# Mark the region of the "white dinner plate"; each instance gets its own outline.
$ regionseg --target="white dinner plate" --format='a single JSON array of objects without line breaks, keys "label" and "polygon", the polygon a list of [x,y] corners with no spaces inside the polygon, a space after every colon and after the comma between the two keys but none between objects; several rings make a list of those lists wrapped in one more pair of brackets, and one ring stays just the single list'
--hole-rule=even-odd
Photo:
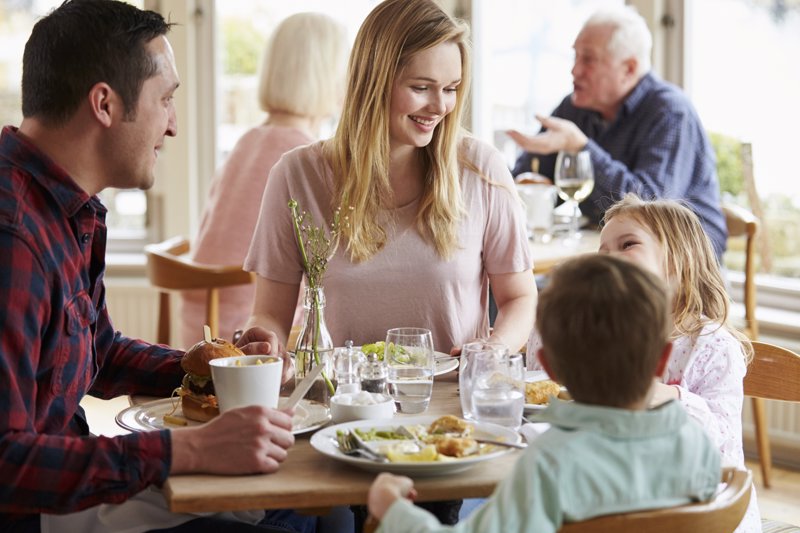
[{"label": "white dinner plate", "polygon": [[[512,447],[492,446],[493,450],[477,455],[451,459],[444,461],[412,462],[379,462],[355,456],[347,456],[340,452],[336,443],[337,431],[344,431],[358,428],[368,430],[372,428],[383,429],[392,429],[401,424],[407,426],[419,424],[427,426],[439,417],[429,415],[425,416],[395,418],[391,420],[362,420],[344,423],[327,427],[317,432],[311,437],[310,444],[319,452],[334,459],[368,471],[381,472],[385,471],[403,475],[422,477],[444,475],[463,471],[479,463],[497,458],[513,451]],[[475,428],[473,436],[477,438],[483,438],[517,443],[521,441],[520,435],[512,429],[490,423],[470,422]]]},{"label": "white dinner plate", "polygon": [[[183,415],[179,399],[175,398],[165,398],[131,406],[118,413],[115,419],[118,425],[125,429],[132,431],[146,431],[183,427],[164,422],[164,416],[171,414],[179,419],[186,420],[186,426],[201,426],[202,422],[185,419]],[[295,410],[292,433],[297,435],[318,429],[328,423],[330,419],[330,413],[328,408],[321,404],[303,399],[298,405]],[[286,401],[285,397],[280,399]]]},{"label": "white dinner plate", "polygon": [[434,376],[439,376],[454,370],[459,367],[460,358],[456,357],[452,357],[446,354],[439,352],[435,352],[436,359]]},{"label": "white dinner plate", "polygon": [[[442,352],[434,351],[435,363],[435,367],[434,376],[442,375],[452,371],[458,368],[460,359],[459,357],[454,357]],[[353,346],[354,350],[360,350],[362,346]]]}]

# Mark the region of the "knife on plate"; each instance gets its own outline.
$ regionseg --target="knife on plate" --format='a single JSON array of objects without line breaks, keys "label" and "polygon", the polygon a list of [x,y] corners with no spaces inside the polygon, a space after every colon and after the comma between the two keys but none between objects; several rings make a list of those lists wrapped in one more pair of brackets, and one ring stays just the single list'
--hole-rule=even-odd
[{"label": "knife on plate", "polygon": [[287,402],[281,407],[285,409],[294,409],[311,387],[316,379],[322,371],[325,365],[315,365],[299,384],[298,382]]}]

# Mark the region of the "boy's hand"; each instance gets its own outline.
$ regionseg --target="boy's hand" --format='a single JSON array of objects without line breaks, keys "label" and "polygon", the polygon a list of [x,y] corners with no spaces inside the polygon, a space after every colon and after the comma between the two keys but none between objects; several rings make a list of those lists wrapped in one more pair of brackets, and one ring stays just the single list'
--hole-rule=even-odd
[{"label": "boy's hand", "polygon": [[368,495],[368,507],[370,514],[379,520],[381,520],[391,505],[399,498],[404,497],[412,500],[416,498],[417,494],[413,486],[413,482],[410,478],[403,476],[397,476],[387,473],[381,473],[375,480],[370,488]]},{"label": "boy's hand", "polygon": [[669,385],[656,381],[652,385],[650,402],[649,407],[656,407],[671,400],[680,398],[680,393],[678,387],[674,385]]}]

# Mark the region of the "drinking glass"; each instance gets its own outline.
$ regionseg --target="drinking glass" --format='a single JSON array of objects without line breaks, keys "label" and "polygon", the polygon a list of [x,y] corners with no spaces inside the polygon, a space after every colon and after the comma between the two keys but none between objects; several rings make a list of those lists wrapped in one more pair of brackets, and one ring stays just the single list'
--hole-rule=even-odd
[{"label": "drinking glass", "polygon": [[435,360],[431,331],[427,329],[404,327],[389,329],[387,333],[384,355],[387,366],[387,381],[390,394],[394,400],[398,411],[402,413],[422,413],[427,409],[432,394]]},{"label": "drinking glass", "polygon": [[586,199],[592,191],[594,186],[593,169],[589,151],[574,152],[560,151],[557,157],[555,169],[554,183],[558,189],[559,196],[566,202],[572,206],[573,216],[571,221],[569,234],[566,240],[567,244],[574,243],[581,238],[578,229],[580,214],[579,203]]},{"label": "drinking glass", "polygon": [[503,343],[490,342],[482,340],[462,345],[461,360],[459,371],[459,393],[462,410],[462,414],[465,419],[473,419],[473,406],[472,401],[473,395],[472,378],[472,374],[474,367],[474,359],[476,354],[491,353],[497,354],[500,357],[508,355],[508,349]]},{"label": "drinking glass", "polygon": [[472,362],[472,414],[475,420],[482,422],[489,422],[516,429],[520,426],[524,407],[524,370],[522,353],[504,354],[493,351],[475,353]]}]

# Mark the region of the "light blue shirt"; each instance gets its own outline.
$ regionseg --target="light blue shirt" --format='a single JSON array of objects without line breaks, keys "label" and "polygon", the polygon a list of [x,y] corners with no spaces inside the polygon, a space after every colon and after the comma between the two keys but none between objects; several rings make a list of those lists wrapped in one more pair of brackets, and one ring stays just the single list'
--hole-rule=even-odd
[{"label": "light blue shirt", "polygon": [[551,428],[532,443],[520,458],[512,475],[501,483],[490,498],[466,520],[454,526],[442,526],[434,516],[404,499],[400,499],[391,506],[381,522],[380,532],[456,531],[489,533],[528,532],[545,533],[556,532],[565,521],[579,521],[600,515],[672,506],[711,499],[718,485],[721,473],[719,451],[710,441],[700,426],[690,419],[680,405],[673,401],[653,410],[635,411],[568,402],[554,401],[536,420],[551,423]]}]

